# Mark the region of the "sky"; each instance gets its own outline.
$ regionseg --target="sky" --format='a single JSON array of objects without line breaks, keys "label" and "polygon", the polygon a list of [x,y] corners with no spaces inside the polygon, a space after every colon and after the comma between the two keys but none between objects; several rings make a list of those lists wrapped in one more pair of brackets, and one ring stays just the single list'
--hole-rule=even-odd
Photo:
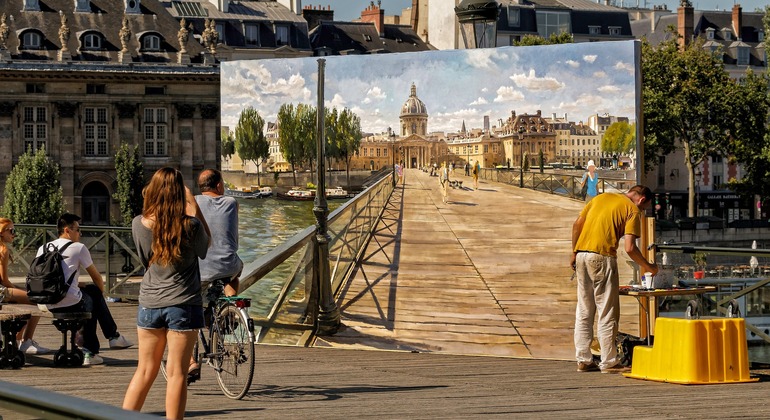
[{"label": "sky", "polygon": [[[360,12],[369,5],[371,0],[303,0],[302,5],[324,6],[330,5],[334,11],[335,21],[350,21],[360,17]],[[769,3],[765,0],[744,0],[740,1],[722,0],[690,0],[696,10],[730,10],[735,2],[741,5],[744,12],[752,12],[757,8],[762,8]],[[650,8],[654,5],[667,5],[669,10],[675,11],[679,6],[680,0],[637,0],[615,0],[616,4],[634,8],[637,5]],[[411,7],[412,0],[382,0],[381,6],[387,15],[400,15],[403,8]]]},{"label": "sky", "polygon": [[[568,116],[569,121],[586,122],[589,115],[607,113],[635,120],[635,76],[634,41],[609,42],[527,47],[504,47],[492,49],[430,51],[414,53],[326,57],[325,78],[325,107],[349,108],[360,117],[362,130],[368,133],[385,133],[389,127],[398,132],[400,108],[409,97],[412,82],[429,115],[428,131],[458,132],[464,121],[467,129],[482,128],[484,115],[489,115],[491,125],[498,125],[498,119],[507,119],[512,112],[534,114],[541,109],[543,116]],[[275,122],[280,106],[285,103],[316,105],[318,57],[288,59],[252,60],[223,62],[221,75],[222,124],[233,130],[243,109],[253,106],[266,122]]]}]

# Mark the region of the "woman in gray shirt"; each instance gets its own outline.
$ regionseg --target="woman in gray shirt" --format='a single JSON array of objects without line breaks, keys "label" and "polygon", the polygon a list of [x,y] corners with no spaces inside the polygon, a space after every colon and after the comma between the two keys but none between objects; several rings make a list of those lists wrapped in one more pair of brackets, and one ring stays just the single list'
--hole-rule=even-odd
[{"label": "woman in gray shirt", "polygon": [[146,397],[158,373],[164,349],[168,345],[167,364],[166,418],[183,418],[187,395],[187,374],[197,330],[204,327],[198,258],[205,258],[209,244],[210,234],[208,227],[192,194],[185,185],[181,174],[178,170],[168,167],[157,170],[143,192],[144,198],[143,213],[132,221],[132,232],[139,256],[146,269],[140,289],[137,321],[139,347],[138,366],[126,392],[122,408],[130,410],[141,410]]}]

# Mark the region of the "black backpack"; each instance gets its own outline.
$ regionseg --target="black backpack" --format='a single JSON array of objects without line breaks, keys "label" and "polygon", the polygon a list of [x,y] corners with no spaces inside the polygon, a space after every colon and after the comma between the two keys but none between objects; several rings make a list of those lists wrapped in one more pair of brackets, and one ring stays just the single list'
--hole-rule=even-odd
[{"label": "black backpack", "polygon": [[52,243],[47,243],[43,248],[43,253],[33,259],[26,278],[26,284],[27,296],[31,302],[38,304],[55,304],[61,301],[66,295],[77,271],[76,269],[69,278],[65,279],[63,264],[65,258],[62,254],[73,242],[68,242],[59,249]]}]

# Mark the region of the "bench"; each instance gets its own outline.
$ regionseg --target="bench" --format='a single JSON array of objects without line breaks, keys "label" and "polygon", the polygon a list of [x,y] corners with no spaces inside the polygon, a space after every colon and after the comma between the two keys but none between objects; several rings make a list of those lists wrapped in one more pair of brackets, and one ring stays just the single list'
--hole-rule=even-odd
[{"label": "bench", "polygon": [[82,351],[75,344],[75,334],[92,315],[86,312],[57,313],[41,310],[36,305],[14,304],[0,305],[0,329],[2,333],[2,340],[0,344],[0,369],[19,369],[25,365],[25,354],[19,350],[15,335],[26,325],[28,319],[34,316],[53,318],[52,324],[62,333],[62,345],[54,356],[54,365],[70,367],[81,366],[84,358]]}]

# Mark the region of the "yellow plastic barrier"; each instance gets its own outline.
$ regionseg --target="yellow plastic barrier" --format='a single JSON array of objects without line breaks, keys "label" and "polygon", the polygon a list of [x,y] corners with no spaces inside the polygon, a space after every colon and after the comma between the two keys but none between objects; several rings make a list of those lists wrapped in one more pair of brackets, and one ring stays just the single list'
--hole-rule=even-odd
[{"label": "yellow plastic barrier", "polygon": [[634,348],[631,372],[623,375],[632,378],[682,384],[712,384],[754,382],[760,378],[750,378],[744,318],[720,318],[695,320],[668,318],[656,318],[654,346],[638,346]]}]

